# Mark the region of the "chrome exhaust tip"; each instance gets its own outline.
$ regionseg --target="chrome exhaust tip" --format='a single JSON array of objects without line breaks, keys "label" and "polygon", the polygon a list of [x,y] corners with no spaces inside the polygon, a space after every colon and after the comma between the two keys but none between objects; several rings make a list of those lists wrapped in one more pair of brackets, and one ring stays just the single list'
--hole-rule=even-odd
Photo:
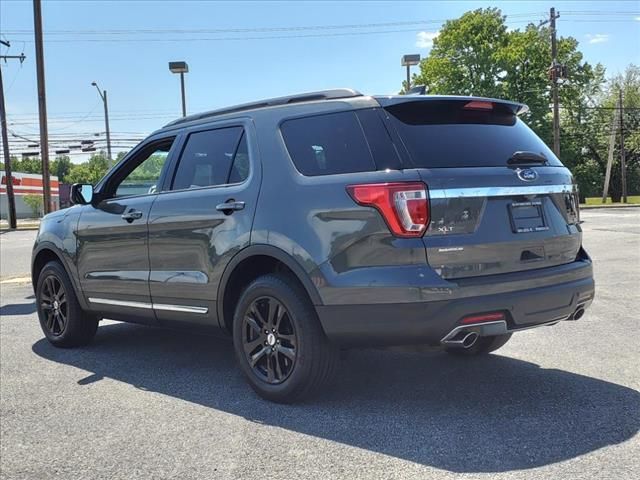
[{"label": "chrome exhaust tip", "polygon": [[477,340],[479,336],[479,334],[475,332],[468,332],[464,337],[462,341],[462,345],[464,349],[469,348],[473,346]]},{"label": "chrome exhaust tip", "polygon": [[586,310],[582,307],[578,307],[574,313],[571,318],[573,320],[578,320],[584,315],[585,311]]},{"label": "chrome exhaust tip", "polygon": [[442,342],[446,347],[461,348],[466,349],[472,347],[480,336],[477,332],[460,331],[453,337]]}]

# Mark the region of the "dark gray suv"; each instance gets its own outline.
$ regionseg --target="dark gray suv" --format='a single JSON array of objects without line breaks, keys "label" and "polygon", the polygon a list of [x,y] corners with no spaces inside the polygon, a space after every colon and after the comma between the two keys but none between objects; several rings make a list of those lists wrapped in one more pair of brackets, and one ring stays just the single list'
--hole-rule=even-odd
[{"label": "dark gray suv", "polygon": [[52,344],[62,347],[84,345],[94,337],[100,318],[164,326],[214,327],[231,335],[240,367],[255,391],[269,400],[288,403],[308,396],[325,386],[336,366],[338,349],[358,345],[440,344],[448,353],[470,356],[491,352],[504,344],[515,331],[581,318],[594,296],[592,262],[582,246],[577,191],[571,174],[541,140],[517,117],[528,109],[519,103],[486,98],[445,96],[365,96],[352,90],[340,89],[267,100],[191,116],[170,123],[137,146],[96,185],[73,185],[72,197],[77,206],[44,217],[33,251],[32,274],[41,328]]}]

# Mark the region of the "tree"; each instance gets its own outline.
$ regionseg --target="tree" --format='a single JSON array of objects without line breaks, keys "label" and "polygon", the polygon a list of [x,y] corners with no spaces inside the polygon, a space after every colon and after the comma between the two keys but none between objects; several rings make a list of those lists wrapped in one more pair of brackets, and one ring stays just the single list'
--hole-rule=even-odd
[{"label": "tree", "polygon": [[70,183],[89,183],[94,185],[98,183],[108,170],[108,160],[104,151],[92,155],[87,162],[80,164],[73,165],[71,170],[65,179]]},{"label": "tree", "polygon": [[[421,62],[419,75],[414,75],[413,83],[427,85],[429,93],[473,95],[511,99],[529,105],[529,112],[522,117],[548,145],[552,144],[551,92],[548,70],[551,63],[550,30],[530,24],[523,29],[507,31],[504,17],[497,8],[489,8],[466,12],[461,18],[445,22],[428,56]],[[595,107],[601,99],[605,80],[605,69],[599,64],[593,66],[584,61],[575,38],[561,36],[558,40],[558,61],[567,67],[568,79],[562,81],[559,90],[561,110],[561,160],[572,169],[594,157],[586,152],[595,151],[601,156],[599,144],[591,146],[586,143],[583,133],[593,129],[591,140],[599,137],[596,133],[602,130],[602,123]],[[578,179],[592,190],[595,177],[593,163],[583,167]],[[593,159],[599,165],[601,160]]]},{"label": "tree", "polygon": [[66,155],[57,156],[51,164],[50,169],[51,175],[57,176],[60,182],[66,182],[67,176],[73,167],[70,157]]},{"label": "tree", "polygon": [[42,166],[41,161],[39,157],[29,157],[19,160],[14,157],[12,160],[12,171],[22,173],[42,174]]},{"label": "tree", "polygon": [[[471,95],[512,99],[529,105],[530,112],[524,117],[527,122],[547,143],[551,144],[550,86],[548,71],[551,61],[549,28],[539,28],[531,24],[523,30],[507,31],[504,17],[497,8],[488,8],[467,12],[458,19],[447,21],[436,39],[428,57],[422,61],[420,74],[414,77],[415,82],[427,85],[429,93]],[[599,87],[604,80],[604,69],[598,64],[595,68],[583,61],[583,55],[577,50],[578,43],[573,37],[561,37],[558,41],[558,61],[569,69],[570,80],[563,83],[559,93],[563,108],[579,109],[589,100],[584,94]]]},{"label": "tree", "polygon": [[[617,109],[620,89],[623,94],[626,163],[627,169],[627,183],[629,195],[640,193],[640,68],[635,65],[629,65],[623,74],[614,76],[598,90],[586,91],[582,94],[591,99],[589,103],[578,108],[574,108],[570,105],[564,110],[561,118],[563,150],[563,161],[572,168],[578,179],[582,193],[599,197],[602,193],[612,122],[617,113]],[[619,202],[622,195],[619,140],[614,144],[614,158],[609,193],[614,202]],[[587,177],[592,179],[601,178],[597,187],[583,180]]]},{"label": "tree", "polygon": [[500,81],[504,71],[504,62],[500,57],[500,53],[507,43],[508,39],[504,18],[496,7],[468,12],[458,19],[447,21],[434,41],[429,55],[420,65],[421,72],[412,83],[424,84],[428,86],[429,92],[438,94],[479,95],[494,97],[501,97]]}]

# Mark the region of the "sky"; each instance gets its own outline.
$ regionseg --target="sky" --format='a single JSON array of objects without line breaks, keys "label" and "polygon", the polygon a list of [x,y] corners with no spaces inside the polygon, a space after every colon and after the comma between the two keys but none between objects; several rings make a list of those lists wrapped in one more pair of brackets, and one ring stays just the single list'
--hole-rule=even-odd
[{"label": "sky", "polygon": [[[104,108],[92,80],[108,91],[110,122],[115,152],[132,147],[138,140],[181,115],[179,76],[169,72],[168,62],[182,60],[190,65],[186,80],[188,114],[265,98],[336,87],[349,87],[371,95],[397,93],[406,74],[399,61],[403,54],[418,53],[426,57],[443,22],[477,8],[498,7],[506,17],[509,28],[524,28],[529,21],[536,24],[548,16],[551,5],[561,14],[557,22],[559,35],[576,37],[587,62],[603,64],[610,75],[623,71],[629,63],[640,63],[640,1],[526,1],[316,2],[64,1],[44,0],[43,17],[47,107],[52,148],[62,148],[83,139],[94,139],[98,148],[104,145]],[[0,47],[1,55],[27,55],[23,64],[13,59],[1,64],[12,152],[28,150],[13,134],[29,139],[38,140],[38,110],[32,0],[1,0],[0,5],[0,38],[11,43],[11,48]],[[73,155],[73,161],[83,161],[87,155]]]}]

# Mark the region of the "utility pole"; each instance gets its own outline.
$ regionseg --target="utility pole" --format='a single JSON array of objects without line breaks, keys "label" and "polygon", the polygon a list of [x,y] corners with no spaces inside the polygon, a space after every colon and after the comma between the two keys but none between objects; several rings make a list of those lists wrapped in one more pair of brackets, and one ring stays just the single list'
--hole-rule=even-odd
[{"label": "utility pole", "polygon": [[560,130],[559,107],[558,84],[558,76],[559,76],[557,58],[556,20],[560,15],[556,13],[555,8],[551,7],[550,10],[550,19],[551,49],[552,61],[551,70],[552,90],[553,112],[553,150],[556,156],[560,157]]},{"label": "utility pole", "polygon": [[107,145],[108,162],[108,166],[111,167],[113,162],[112,158],[111,141],[110,133],[108,112],[107,91],[101,91],[96,82],[92,82],[92,85],[96,87],[101,98],[103,102],[105,119],[105,125]]},{"label": "utility pole", "polygon": [[619,124],[620,132],[620,145],[621,167],[622,196],[623,203],[627,203],[627,190],[626,167],[625,149],[624,140],[624,113],[623,100],[622,87],[620,87],[619,92],[619,107],[620,109],[619,114],[620,126]]},{"label": "utility pole", "polygon": [[42,165],[43,187],[43,206],[44,214],[50,213],[52,209],[51,200],[49,165],[49,151],[48,136],[45,81],[44,62],[43,40],[41,0],[33,0],[34,18],[35,50],[36,55],[38,98],[39,110],[40,142],[40,149]]},{"label": "utility pole", "polygon": [[[3,146],[3,151],[5,170],[7,198],[8,202],[8,214],[9,228],[13,229],[17,229],[17,220],[15,204],[15,198],[13,188],[11,162],[8,139],[6,111],[2,74],[2,70],[0,67],[0,113],[1,135]],[[0,58],[6,62],[7,59],[19,59],[22,64],[25,58],[24,54],[17,56],[12,56],[6,55],[0,56]],[[0,40],[0,44],[10,48],[10,43],[5,41]]]},{"label": "utility pole", "polygon": [[610,129],[610,135],[607,159],[607,162],[603,190],[602,199],[602,203],[605,204],[608,196],[608,191],[610,183],[612,165],[613,163],[614,150],[616,134],[616,129],[619,123],[617,116],[621,110],[616,108],[613,113]]}]

